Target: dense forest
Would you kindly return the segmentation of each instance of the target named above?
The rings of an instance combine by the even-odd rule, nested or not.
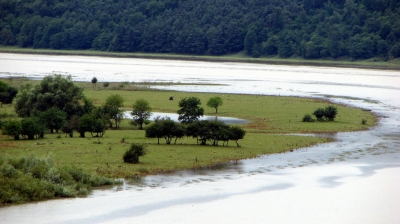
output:
[[[356,60],[372,58],[391,59],[400,57],[400,0],[395,0],[0,0],[0,44],[24,47],[60,49],[89,49],[124,52],[151,52],[208,55],[220,55],[236,53],[242,51],[253,57],[279,56],[283,58],[296,57],[311,59],[321,58],[326,59],[347,58]]]

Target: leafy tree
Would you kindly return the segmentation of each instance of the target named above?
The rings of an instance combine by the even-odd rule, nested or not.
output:
[[[54,130],[57,132],[63,127],[65,122],[66,122],[67,114],[61,110],[56,107],[53,107],[39,114],[40,119],[42,124],[49,129],[52,134]]]
[[[132,143],[129,149],[124,153],[123,158],[124,162],[136,164],[137,163],[139,163],[139,157],[142,156],[146,155],[148,152],[146,145],[142,144],[134,143]]]
[[[22,131],[21,122],[16,120],[9,120],[3,125],[2,130],[3,135],[6,135],[11,136],[16,140],[18,140],[20,135]]]
[[[0,82],[0,106],[1,108],[3,104],[11,104],[13,100],[16,96],[18,92],[18,91],[16,88],[9,86],[5,83],[1,81]]]
[[[159,140],[160,138],[164,138],[166,142],[166,144],[170,144],[173,139],[175,139],[175,145],[178,138],[181,138],[185,136],[185,129],[183,125],[173,121],[171,119],[167,118],[162,118],[148,127],[146,130],[146,137],[151,138],[158,138],[158,143],[159,145]]]
[[[38,112],[42,112],[53,107],[55,107],[67,113],[67,116],[70,117],[75,114],[81,113],[82,109],[80,102],[83,98],[83,89],[75,85],[71,80],[71,76],[63,77],[60,75],[54,75],[50,76],[47,76],[36,86],[28,90],[23,90],[17,98],[15,109],[16,113],[21,117],[28,117]]]
[[[316,109],[313,113],[314,117],[315,115],[317,119],[317,121],[322,121],[324,116],[325,116],[325,110],[323,108],[320,108]]]
[[[337,108],[333,106],[327,106],[324,111],[325,112],[324,115],[328,121],[334,121],[334,119],[336,116],[338,112],[337,113]]]
[[[21,120],[21,135],[26,136],[30,140],[34,139],[35,136],[39,136],[39,135],[43,136],[43,131],[44,133],[43,127],[41,124],[40,120],[36,118],[25,118]]]
[[[217,114],[217,112],[219,107],[223,105],[223,100],[219,97],[212,97],[208,100],[207,105],[208,106],[214,108],[215,108]]]
[[[124,116],[122,108],[124,105],[124,100],[122,96],[118,94],[115,94],[108,96],[104,105],[105,111],[109,115],[111,119],[114,119],[115,123],[115,128],[118,128],[120,123],[122,120]]]
[[[143,99],[138,99],[133,105],[133,109],[131,113],[131,114],[133,117],[133,119],[138,126],[139,124],[139,129],[143,130],[143,123],[150,118],[150,117],[152,113],[150,112],[151,110],[152,109],[147,101]]]
[[[85,132],[92,132],[94,128],[93,128],[95,120],[94,121],[93,117],[88,114],[84,114],[79,120],[79,122],[77,126],[77,130],[80,135],[80,137],[84,138],[85,136]]]
[[[210,135],[209,122],[211,121],[206,120],[202,120],[200,121],[195,121],[189,124],[188,125],[186,128],[186,134],[188,137],[192,137],[197,139],[197,143],[201,142],[199,143],[202,145],[206,145],[208,139]]]
[[[236,126],[230,126],[229,129],[229,139],[235,141],[238,147],[240,147],[239,143],[238,145],[238,140],[243,139],[246,133],[246,131],[240,127]]]
[[[199,106],[201,103],[200,99],[196,97],[190,97],[186,98],[186,97],[182,99],[181,99],[178,105],[179,105],[180,109],[176,112],[179,114],[178,119],[180,121],[184,124],[188,124],[193,122],[199,119],[199,117],[203,116],[204,112],[203,108]]]

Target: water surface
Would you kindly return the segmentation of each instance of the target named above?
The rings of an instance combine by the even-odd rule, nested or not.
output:
[[[155,88],[188,91],[299,96],[319,98],[371,110],[380,117],[379,124],[370,130],[362,132],[339,133],[334,136],[336,142],[296,150],[292,153],[276,154],[204,169],[180,171],[172,174],[151,176],[130,182],[112,190],[95,191],[89,198],[58,200],[9,207],[0,209],[0,223],[130,223],[134,222],[157,223],[345,223],[400,223],[400,194],[398,190],[400,181],[400,71],[388,70],[266,65],[257,64],[196,62],[94,57],[0,54],[0,77],[25,77],[38,79],[50,74],[72,75],[73,79],[79,81],[90,81],[94,75],[100,81],[112,81],[181,83],[175,86],[153,86]],[[219,85],[181,85],[186,83],[223,84]]]

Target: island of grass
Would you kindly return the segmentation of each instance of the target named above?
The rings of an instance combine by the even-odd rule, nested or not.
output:
[[[114,178],[126,178],[171,172],[186,169],[193,169],[262,156],[267,154],[290,152],[298,148],[307,147],[333,141],[331,138],[293,135],[287,134],[310,133],[331,133],[364,130],[376,124],[377,120],[372,112],[333,103],[324,100],[295,97],[285,97],[257,95],[203,93],[164,91],[159,91],[148,88],[148,84],[132,83],[97,83],[95,88],[92,83],[76,82],[75,85],[82,87],[86,97],[92,101],[95,106],[102,106],[109,95],[120,95],[124,100],[124,110],[130,111],[135,101],[139,99],[146,99],[152,107],[152,112],[162,112],[177,113],[179,99],[186,97],[196,97],[200,99],[206,115],[230,117],[245,119],[251,122],[240,126],[246,131],[245,137],[240,140],[240,148],[233,143],[223,146],[202,145],[196,144],[196,140],[191,138],[180,139],[174,144],[157,143],[157,139],[150,139],[145,137],[145,130],[140,130],[134,126],[130,125],[131,118],[124,118],[118,128],[113,128],[106,131],[103,137],[94,137],[88,136],[81,138],[76,134],[72,138],[62,133],[45,133],[44,138],[15,140],[11,137],[6,135],[0,135],[0,157],[4,160],[8,158],[34,157],[45,158],[51,156],[54,163],[57,167],[76,167],[90,174]],[[323,108],[332,104],[337,108],[338,114],[333,122],[302,122],[303,115],[311,113],[318,108]],[[148,154],[140,158],[140,162],[136,164],[124,163],[122,156],[132,143],[146,144],[148,150]],[[0,109],[1,121],[18,119],[14,109],[15,104],[4,104]],[[0,80],[17,89],[28,84],[35,85],[38,81],[23,79],[10,79]],[[204,106],[209,98],[219,96],[223,102],[216,115],[216,109]]]

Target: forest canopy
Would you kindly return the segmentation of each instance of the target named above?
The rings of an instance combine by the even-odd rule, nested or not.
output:
[[[357,60],[378,57],[386,60],[400,57],[400,2],[395,0],[219,0],[50,0],[1,0],[0,5],[0,44],[24,47],[60,49],[91,49],[107,51],[173,53],[203,55],[225,55],[243,51],[253,57],[267,56],[292,57],[300,57],[309,59],[330,58],[334,59],[343,57]]]

